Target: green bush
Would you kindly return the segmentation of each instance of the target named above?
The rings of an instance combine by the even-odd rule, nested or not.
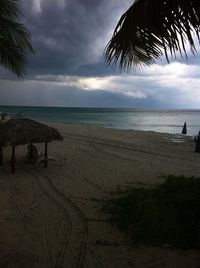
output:
[[[192,248],[200,248],[200,178],[179,176],[168,176],[165,182],[154,189],[136,188],[130,189],[119,197],[108,201],[104,207],[105,210],[110,213],[112,222],[131,235],[133,243],[139,243],[155,245],[161,245],[168,244],[172,247],[187,249]]]

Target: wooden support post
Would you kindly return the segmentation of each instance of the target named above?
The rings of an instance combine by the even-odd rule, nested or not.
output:
[[[4,147],[0,146],[0,166],[4,165],[3,164],[3,148]]]
[[[33,144],[31,142],[30,144],[30,148],[29,146],[30,149],[29,154],[30,152],[29,156],[31,160],[33,157],[33,152],[32,148]]]
[[[49,143],[45,142],[45,153],[44,166],[46,169],[48,166],[48,155],[47,146],[48,144]]]
[[[16,163],[15,154],[15,146],[12,146],[12,151],[11,164],[11,172],[14,173],[15,173],[15,161]]]

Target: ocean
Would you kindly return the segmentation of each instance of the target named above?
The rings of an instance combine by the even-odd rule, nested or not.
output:
[[[100,108],[77,108],[55,107],[35,107],[13,106],[0,106],[0,112],[6,112],[11,116],[21,113],[30,118],[43,121],[59,122],[69,124],[76,124],[91,125],[108,128],[129,129],[136,130],[153,131],[167,133],[181,133],[184,122],[187,122],[187,135],[197,135],[200,129],[200,110],[151,110],[136,109]]]

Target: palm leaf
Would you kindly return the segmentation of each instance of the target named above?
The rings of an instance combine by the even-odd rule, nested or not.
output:
[[[2,40],[0,37],[0,64],[2,65],[13,72],[18,76],[23,76],[24,72],[24,68],[26,63],[26,59],[25,54],[23,49],[21,49],[15,45],[8,39],[3,38]]]
[[[131,7],[122,15],[115,29],[112,37],[105,50],[105,57],[108,64],[115,66],[118,62],[121,69],[140,66],[146,66],[153,63],[164,54],[168,62],[170,62],[170,57],[175,58],[178,54],[183,57],[187,57],[187,53],[186,44],[189,44],[190,49],[193,54],[196,53],[195,40],[195,35],[199,41],[200,19],[200,0],[135,0]]]
[[[27,63],[26,56],[26,51],[34,52],[33,48],[32,48],[30,35],[24,25],[20,23],[20,18],[22,14],[21,10],[19,6],[19,0],[0,0],[0,65],[1,65],[10,70],[18,76],[23,76],[26,63]]]
[[[10,17],[10,18],[12,17],[19,18],[22,14],[21,10],[19,6],[19,1],[17,0],[0,0],[0,15],[1,17],[5,16],[6,17]]]

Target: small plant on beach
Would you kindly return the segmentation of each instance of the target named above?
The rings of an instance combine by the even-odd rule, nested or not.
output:
[[[167,177],[165,182],[158,186],[152,189],[138,188],[133,188],[116,198],[109,200],[104,206],[104,210],[110,213],[112,223],[117,225],[120,229],[129,233],[134,243],[154,245],[164,245],[168,244],[172,247],[187,249],[192,248],[200,248],[200,178],[179,176],[179,177],[171,175]]]

